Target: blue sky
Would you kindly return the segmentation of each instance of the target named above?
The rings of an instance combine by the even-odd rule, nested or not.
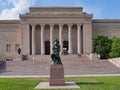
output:
[[[31,7],[35,7],[56,6],[64,6],[69,7],[67,6],[76,7],[83,7],[83,11],[89,13],[93,13],[93,18],[96,19],[120,19],[120,0],[0,0],[0,19],[19,19],[19,13],[24,13],[28,12],[30,6]]]

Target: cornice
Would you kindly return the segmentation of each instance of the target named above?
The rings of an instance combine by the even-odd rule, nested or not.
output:
[[[92,23],[120,23],[120,19],[94,19],[93,18]]]
[[[20,14],[20,18],[41,18],[39,17],[44,18],[44,17],[47,18],[53,18],[51,17],[56,18],[74,18],[77,17],[75,18],[80,17],[92,18],[93,15],[91,14],[85,14],[75,13],[77,14],[73,13],[69,14],[70,13],[58,13],[50,14],[52,13],[46,14],[42,14],[44,13],[40,14]]]
[[[21,20],[0,20],[0,24],[20,24],[21,22]]]

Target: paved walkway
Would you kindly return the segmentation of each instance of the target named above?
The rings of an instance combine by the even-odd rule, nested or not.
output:
[[[120,68],[117,67],[108,61],[106,60],[89,60],[85,58],[81,58],[76,56],[65,56],[67,57],[62,57],[62,60],[64,67],[65,76],[98,76],[96,75],[103,76],[107,76],[105,75],[112,76],[110,75],[115,76],[113,75],[117,76],[120,76]],[[47,77],[49,76],[49,72],[51,63],[52,63],[50,58],[49,57],[45,59],[36,60],[36,61],[31,60],[23,61],[8,61],[7,60],[6,65],[0,66],[0,77],[8,77],[6,76],[15,77]]]

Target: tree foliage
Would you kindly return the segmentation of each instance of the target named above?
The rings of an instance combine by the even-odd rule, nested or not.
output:
[[[112,42],[111,51],[109,55],[111,55],[109,56],[113,58],[114,57],[120,57],[120,38],[114,37],[112,38]]]
[[[100,36],[95,36],[97,37],[93,38],[93,42],[94,52],[98,54],[100,54],[100,58],[102,59],[106,59],[110,56],[109,55],[111,48],[111,41],[107,36],[103,36],[99,35]]]

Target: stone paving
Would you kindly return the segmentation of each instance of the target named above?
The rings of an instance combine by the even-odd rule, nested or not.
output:
[[[64,67],[65,76],[66,75],[89,75],[93,74],[91,75],[100,74],[120,74],[120,68],[117,67],[108,61],[106,60],[90,60],[86,58],[82,57],[74,56],[63,56],[61,57]],[[19,75],[24,75],[22,76],[29,75],[49,75],[50,71],[50,66],[52,62],[49,55],[48,57],[47,55],[47,58],[42,57],[42,59],[37,60],[33,61],[33,60],[22,61],[18,60],[12,61],[8,61],[7,60],[6,65],[1,66],[0,64],[0,76],[4,76]]]

